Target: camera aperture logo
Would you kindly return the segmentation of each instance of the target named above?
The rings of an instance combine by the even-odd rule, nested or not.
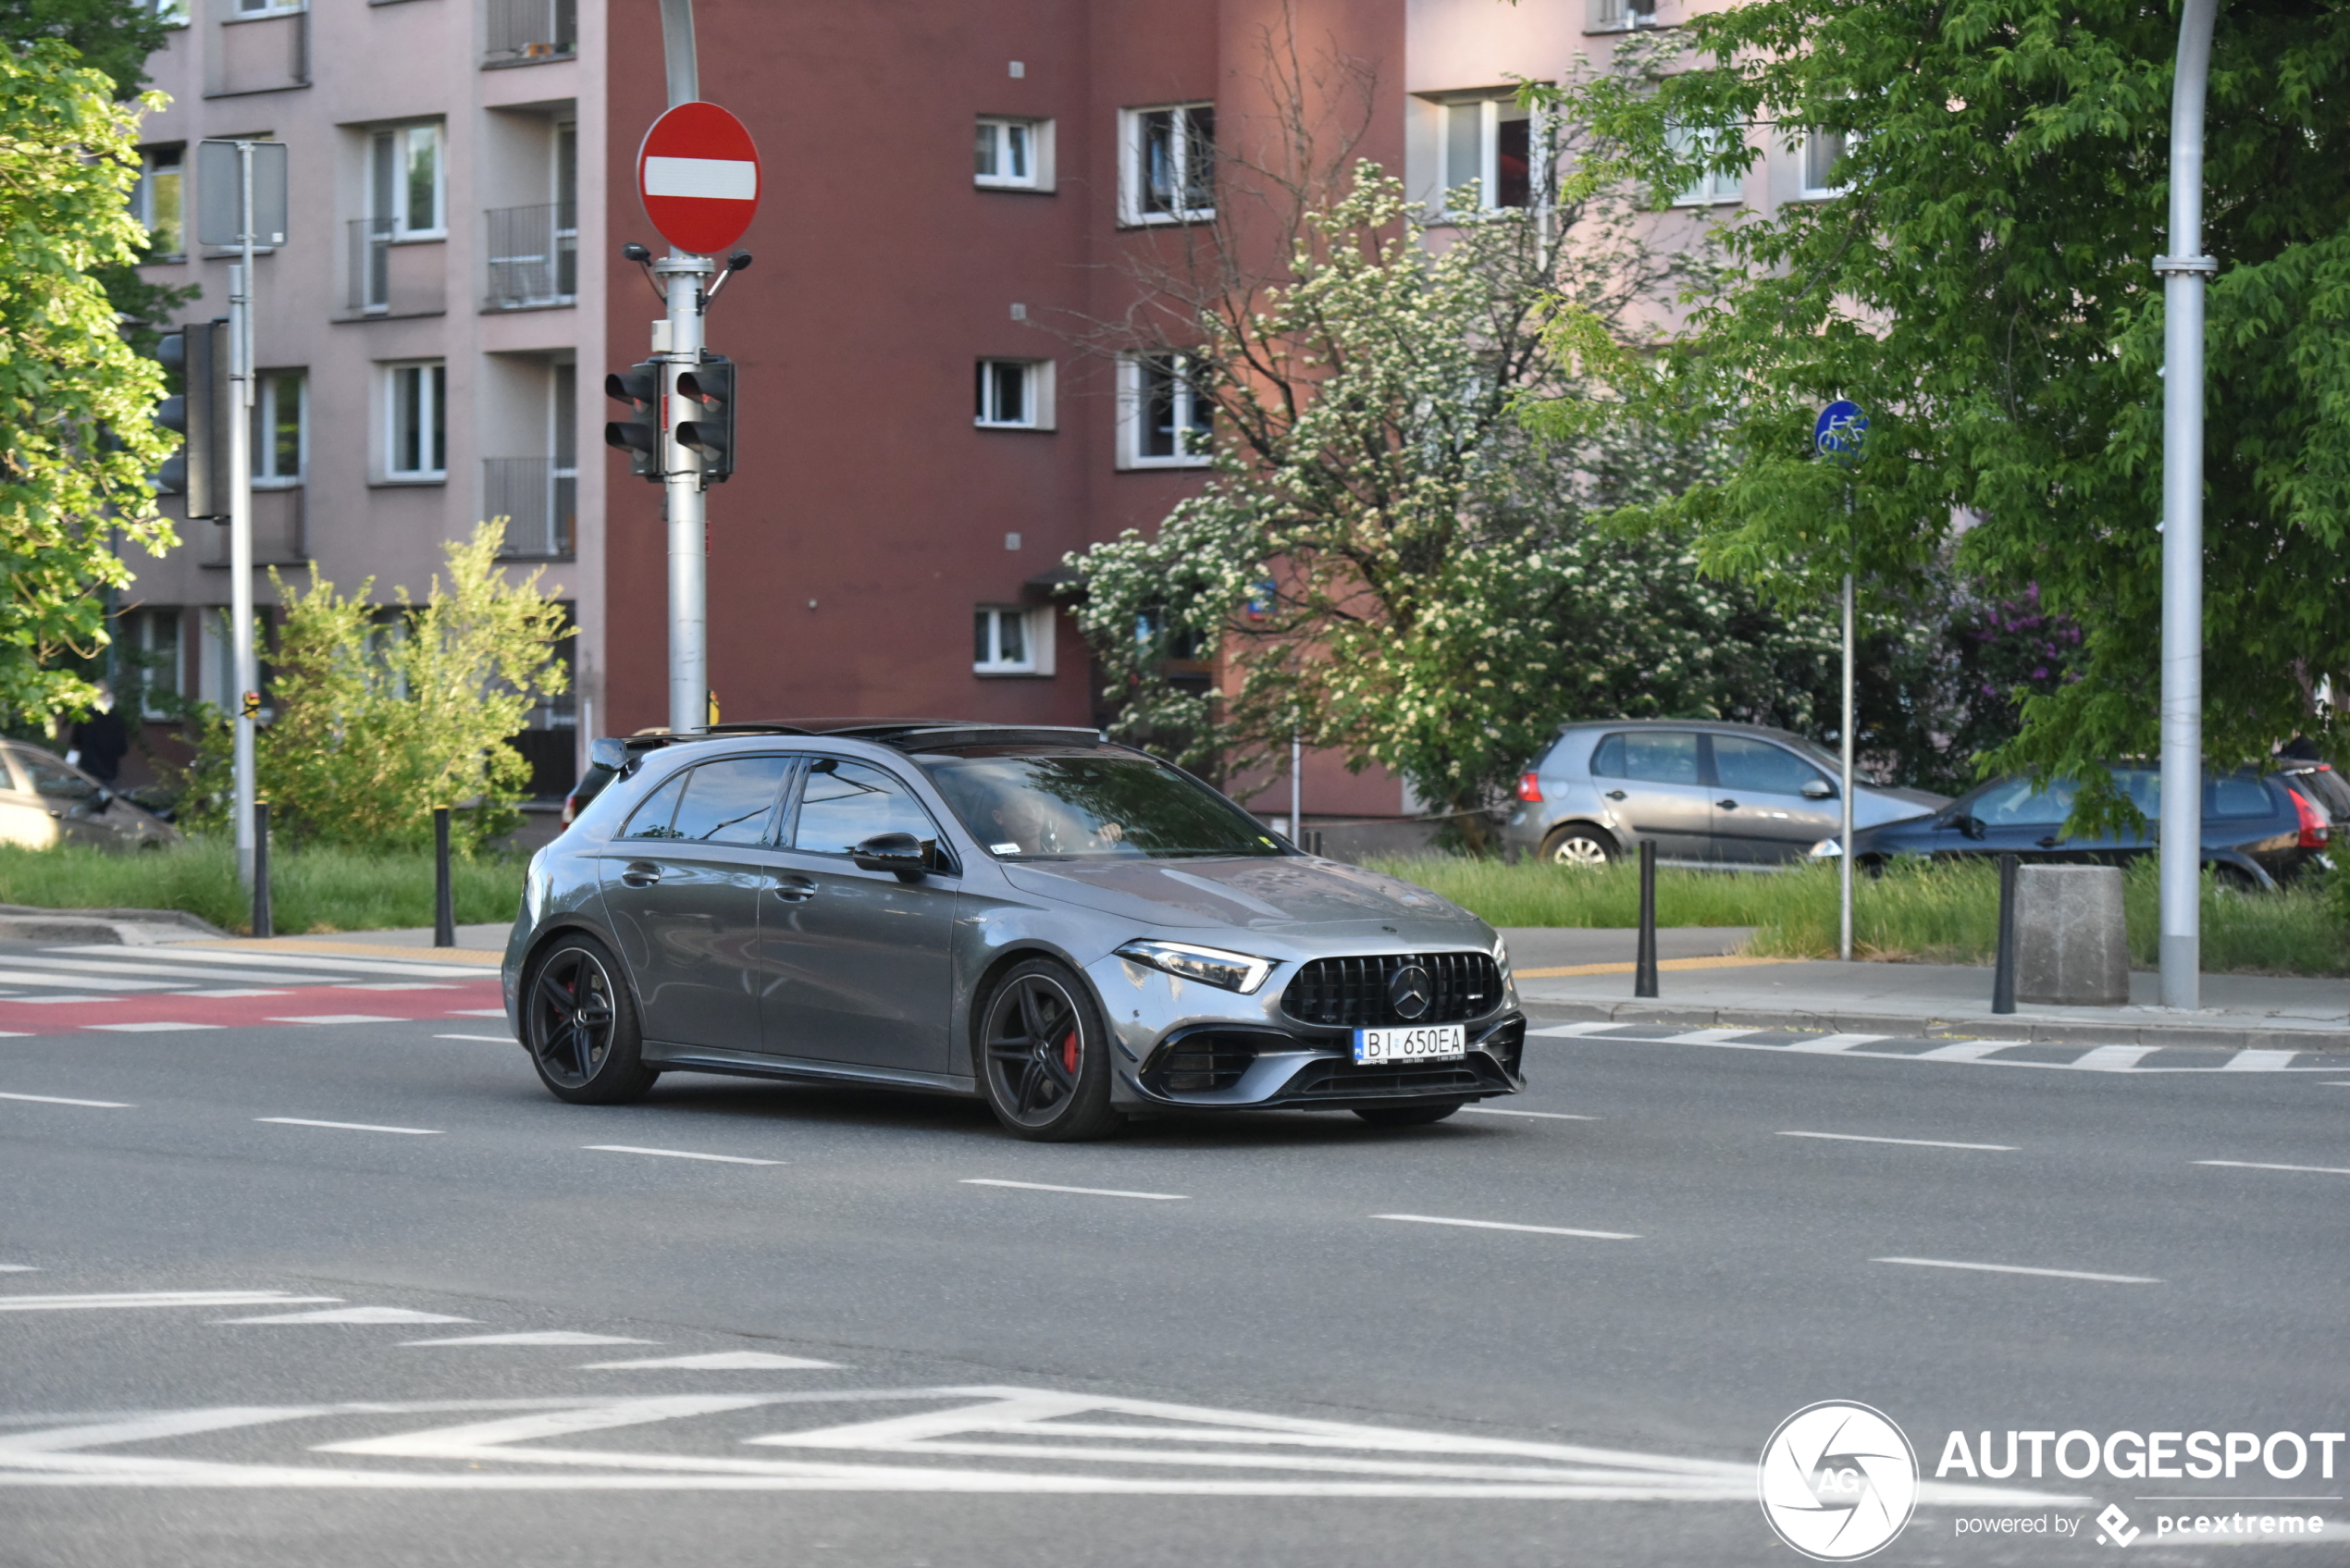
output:
[[[1847,1401],[1821,1401],[1792,1414],[1771,1435],[1758,1465],[1758,1486],[1763,1515],[1775,1533],[1794,1550],[1818,1562],[1847,1562],[1865,1558],[1897,1538],[1915,1509],[1919,1467],[1910,1441],[1890,1419],[1871,1407]]]

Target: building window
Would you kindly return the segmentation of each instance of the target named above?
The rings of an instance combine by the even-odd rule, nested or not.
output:
[[[1742,175],[1736,171],[1707,170],[1673,197],[1673,204],[1679,206],[1708,205],[1739,201],[1742,193]],[[1702,131],[1676,126],[1667,129],[1668,148],[1677,156],[1688,159],[1714,156],[1728,145],[1727,133],[1720,131]]]
[[[435,362],[388,366],[387,399],[387,475],[394,480],[442,480],[446,477],[447,437],[445,410],[447,377],[445,363]]]
[[[982,359],[976,365],[975,424],[981,427],[1036,429],[1052,428],[1052,362],[1006,359]]]
[[[189,0],[142,0],[142,9],[149,3],[157,17],[166,26],[183,27],[190,25]]]
[[[1189,359],[1180,354],[1134,355],[1120,362],[1120,465],[1131,468],[1206,466],[1211,460],[1213,402],[1194,386]]]
[[[1845,158],[1849,148],[1848,134],[1838,131],[1815,130],[1807,134],[1801,145],[1802,197],[1809,199],[1827,199],[1845,194],[1850,187],[1836,179],[1837,166]]]
[[[140,718],[156,720],[176,717],[169,706],[181,696],[181,616],[178,609],[149,609],[129,612],[121,618],[117,642],[118,659],[114,685],[128,712],[135,711]]]
[[[974,157],[974,184],[986,188],[1033,190],[1051,188],[1052,180],[1052,121],[997,117],[982,117],[976,121]]]
[[[241,18],[286,14],[299,12],[307,9],[306,0],[236,0],[236,15]]]
[[[377,131],[370,140],[370,214],[377,234],[393,240],[445,237],[445,165],[442,125],[435,122]]]
[[[148,229],[151,242],[150,261],[174,261],[185,258],[184,194],[185,153],[182,147],[144,148],[141,154],[141,174],[132,196],[133,216]]]
[[[251,443],[253,479],[257,487],[287,488],[301,483],[306,467],[306,374],[302,371],[261,371],[256,379]]]
[[[1457,214],[1480,210],[1524,209],[1532,204],[1535,183],[1533,117],[1510,96],[1490,96],[1444,105],[1445,175],[1448,211]]]
[[[1054,614],[1050,607],[981,606],[974,610],[973,673],[989,675],[1020,674],[1047,675],[1054,673]]]
[[[1656,0],[1588,0],[1586,31],[1596,33],[1626,31],[1657,25]]]
[[[1215,111],[1213,105],[1201,104],[1123,112],[1121,206],[1124,222],[1138,224],[1206,220],[1214,216]]]

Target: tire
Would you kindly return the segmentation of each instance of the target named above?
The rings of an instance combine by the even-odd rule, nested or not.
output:
[[[1555,830],[1544,839],[1540,853],[1542,863],[1575,869],[1597,869],[1608,865],[1621,855],[1621,848],[1607,833],[1588,823],[1571,823]]]
[[[1086,985],[1066,965],[1041,957],[1019,963],[1001,977],[980,1009],[974,1052],[979,1078],[991,1108],[1006,1130],[1021,1139],[1043,1142],[1074,1142],[1102,1138],[1118,1129],[1126,1118],[1109,1104],[1112,1073],[1110,1035]]]
[[[608,948],[594,937],[575,932],[560,938],[538,957],[530,969],[522,1009],[525,1043],[543,1084],[558,1098],[579,1105],[618,1105],[638,1100],[650,1089],[660,1074],[641,1062],[641,1030],[622,967]]]
[[[1372,1127],[1399,1128],[1429,1125],[1450,1117],[1463,1107],[1461,1102],[1437,1105],[1386,1107],[1357,1107],[1353,1113]]]

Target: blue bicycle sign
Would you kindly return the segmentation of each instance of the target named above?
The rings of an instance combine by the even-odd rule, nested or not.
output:
[[[1847,400],[1837,400],[1823,410],[1815,422],[1814,448],[1823,457],[1848,466],[1857,464],[1869,426],[1868,417],[1858,404]]]

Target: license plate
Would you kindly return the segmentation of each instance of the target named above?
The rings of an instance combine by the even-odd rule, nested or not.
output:
[[[1456,1025],[1359,1029],[1354,1031],[1354,1061],[1359,1065],[1458,1059],[1466,1054],[1466,1026]]]

